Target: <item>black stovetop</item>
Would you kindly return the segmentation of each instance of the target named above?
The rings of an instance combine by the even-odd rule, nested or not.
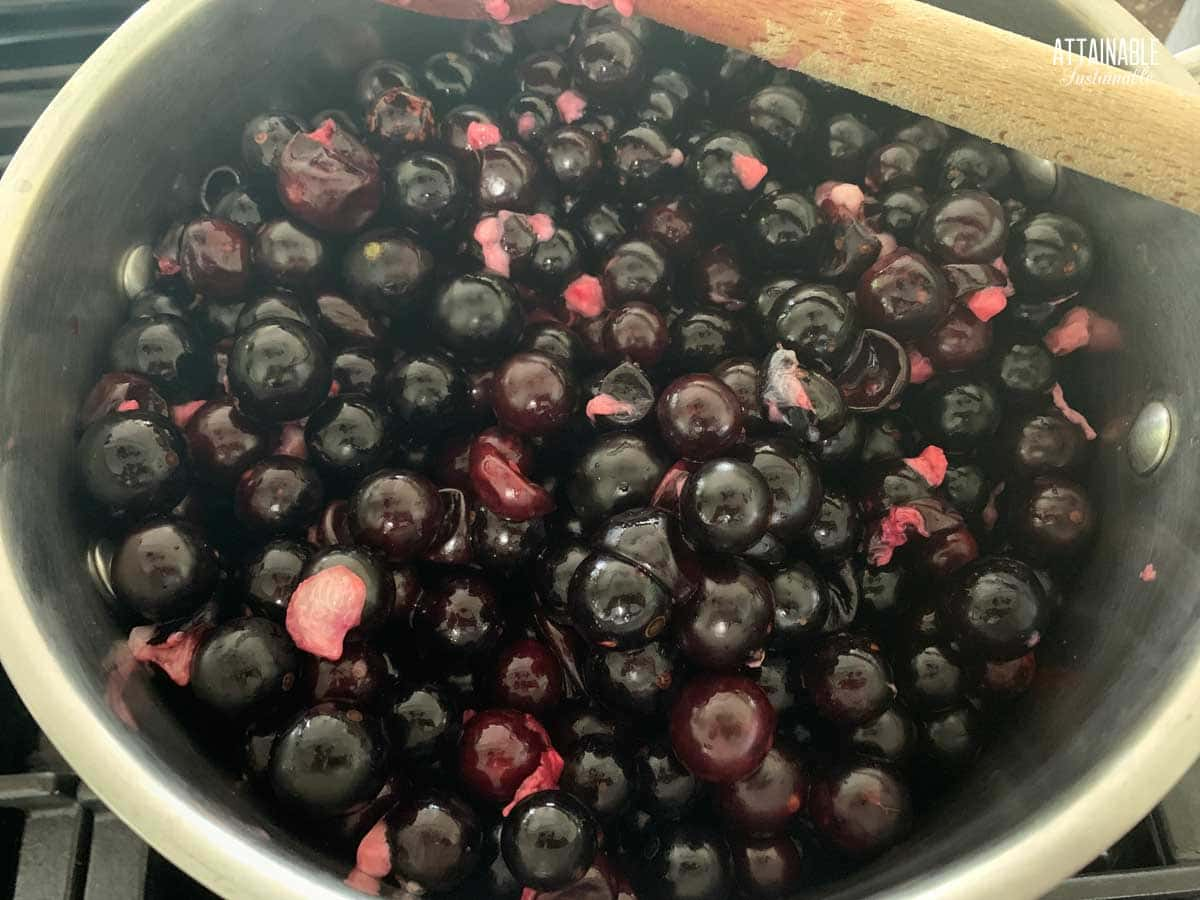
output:
[[[83,785],[33,723],[0,670],[0,900],[200,900],[214,897],[144,844]],[[82,61],[140,4],[142,0],[0,0],[0,174],[35,119]],[[1200,767],[1196,768],[1156,810],[1080,875],[1049,894],[1050,900],[1116,900],[1120,898],[1200,898]]]

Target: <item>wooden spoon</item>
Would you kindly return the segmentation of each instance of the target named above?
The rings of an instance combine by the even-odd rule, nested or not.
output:
[[[775,64],[865,94],[1162,201],[1200,213],[1200,95],[1138,76],[914,0],[751,0],[746,4],[723,0],[636,0],[636,12],[666,25],[750,52]],[[457,18],[495,18],[509,22],[519,21],[549,6],[549,0],[383,0],[414,11]],[[1148,54],[1149,43],[1132,42]]]

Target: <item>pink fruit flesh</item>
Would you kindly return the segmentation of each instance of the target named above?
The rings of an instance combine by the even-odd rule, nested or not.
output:
[[[1155,566],[1151,563],[1147,563],[1141,571],[1139,575],[1140,580],[1146,583],[1149,583],[1155,581],[1157,577],[1157,572]]]
[[[537,768],[521,782],[514,794],[512,801],[503,808],[502,815],[507,816],[515,804],[525,797],[539,791],[557,787],[564,767],[564,762],[561,756],[552,745],[549,735],[539,721],[527,713],[524,717],[524,724],[540,738],[544,748],[539,758]]]
[[[891,507],[886,516],[877,523],[877,531],[870,537],[868,552],[872,566],[885,566],[891,561],[895,548],[906,544],[909,538],[909,529],[914,529],[923,537],[929,537],[929,531],[919,510],[906,506]]]
[[[1054,404],[1068,421],[1078,426],[1082,431],[1087,440],[1093,440],[1097,437],[1097,433],[1090,424],[1085,416],[1072,408],[1066,401],[1060,384],[1056,383],[1051,389],[1052,400]]]
[[[300,583],[291,596],[286,613],[286,626],[289,634],[299,649],[319,657],[335,661],[342,657],[344,637],[349,631],[360,624],[366,597],[366,586],[363,580],[347,566],[334,566],[309,577]]]
[[[502,138],[500,130],[495,124],[478,122],[470,122],[467,127],[466,136],[468,147],[473,150],[479,151],[500,142]]]
[[[916,458],[904,458],[905,464],[916,471],[933,487],[941,486],[949,466],[943,449],[935,445],[928,445]]]
[[[559,94],[555,101],[555,105],[562,120],[569,124],[575,122],[583,116],[588,105],[586,99],[572,90],[566,90]]]
[[[202,400],[196,400],[177,405],[171,407],[171,411],[172,419],[179,428],[185,428],[192,417],[201,407],[205,405],[206,401]]]
[[[667,164],[675,168],[681,167],[685,161],[685,156],[682,150],[678,148],[673,148],[666,160]]]
[[[908,348],[908,353],[910,369],[909,384],[921,384],[931,379],[936,372],[930,359],[914,348]]]
[[[849,221],[861,218],[865,199],[863,192],[858,186],[850,183],[827,181],[818,186],[815,192],[816,203],[829,217],[837,221]]]
[[[537,121],[532,112],[525,112],[520,115],[517,122],[517,131],[523,137],[527,137],[534,132],[537,126]]]
[[[999,287],[987,287],[973,293],[968,297],[965,303],[975,316],[982,322],[988,322],[1007,307],[1007,297],[1003,289]]]
[[[538,767],[523,780],[515,792],[511,801],[502,809],[502,815],[506,817],[514,806],[525,797],[537,792],[557,787],[564,767],[564,762],[562,756],[551,746],[540,754]]]
[[[1116,323],[1095,313],[1086,307],[1075,307],[1066,313],[1060,323],[1049,331],[1044,338],[1045,345],[1056,356],[1066,355],[1077,349],[1086,348],[1097,351],[1117,350],[1121,345],[1122,339],[1119,327]]]
[[[508,0],[484,0],[483,6],[486,13],[493,19],[499,22],[502,22],[510,17],[511,13],[511,8]]]
[[[745,190],[751,191],[758,187],[768,172],[768,168],[761,160],[747,154],[733,153],[731,162],[734,173]]]
[[[655,507],[675,511],[678,507],[678,501],[687,480],[694,467],[686,461],[681,460],[672,465],[663,476],[652,497],[651,505]]]
[[[1002,255],[991,263],[992,267],[1002,273],[1006,279],[1006,283],[1003,287],[1006,296],[1011,297],[1015,293],[1015,289],[1009,277],[1009,270]]]
[[[773,353],[769,360],[765,380],[766,388],[763,393],[763,398],[767,405],[771,420],[779,422],[785,421],[782,413],[784,409],[797,408],[813,413],[814,408],[805,388],[801,375],[804,371],[799,365],[798,359],[792,350]]]
[[[380,819],[362,839],[357,849],[356,864],[357,868],[369,876],[379,879],[383,878],[390,874],[392,866],[390,849],[387,841],[385,820]]]
[[[356,867],[347,876],[344,880],[344,884],[352,889],[364,894],[372,896],[379,896],[382,886],[380,881],[366,873]],[[406,6],[411,0],[382,0],[388,3],[399,6]]]
[[[485,266],[489,269],[504,277],[509,277],[511,269],[511,261],[509,255],[500,243],[503,233],[503,225],[500,217],[485,217],[479,221],[474,230],[473,237],[481,248]]]
[[[325,119],[319,127],[307,134],[309,138],[324,146],[330,146],[334,132],[336,131],[336,123],[331,119]]]
[[[553,219],[549,215],[542,213],[539,213],[526,216],[526,221],[533,232],[538,241],[547,241],[554,237],[556,229]]]
[[[130,411],[136,411],[141,409],[139,402],[131,399],[132,400],[126,400],[118,404],[117,411],[121,412]]]
[[[634,0],[612,0],[612,6],[623,18],[631,18],[634,14]]]
[[[890,232],[880,232],[876,234],[881,246],[878,259],[882,259],[896,251],[899,245],[895,237]]]
[[[547,514],[554,509],[554,500],[545,490],[530,481],[521,473],[492,446],[473,447],[471,459],[472,480],[481,501],[496,514],[513,521],[524,521]]]
[[[601,314],[606,309],[603,289],[598,278],[592,275],[585,274],[578,277],[569,284],[562,293],[568,309],[586,318],[593,318]]]
[[[1089,317],[1088,309],[1081,307],[1077,307],[1068,311],[1060,322],[1047,333],[1043,340],[1046,347],[1056,356],[1066,355],[1077,349],[1087,346],[1090,340]]]
[[[594,423],[597,416],[605,415],[628,414],[632,413],[636,410],[631,404],[620,400],[608,394],[600,394],[590,399],[585,408],[585,412],[590,421]]]
[[[185,686],[189,684],[192,661],[199,644],[207,631],[207,627],[195,627],[185,631],[175,631],[162,643],[152,644],[148,643],[157,628],[148,625],[134,627],[129,634],[128,645],[134,659],[139,662],[157,665],[176,685]]]

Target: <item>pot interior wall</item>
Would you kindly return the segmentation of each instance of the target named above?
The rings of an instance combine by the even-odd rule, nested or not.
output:
[[[170,220],[191,208],[201,174],[228,157],[248,116],[270,106],[308,110],[339,103],[358,66],[379,55],[414,58],[455,42],[462,25],[421,19],[365,0],[260,0],[188,5],[179,42],[148,46],[118,81],[101,86],[83,130],[51,163],[52,186],[41,218],[23,237],[15,291],[0,307],[0,524],[6,551],[43,632],[114,733],[127,728],[106,706],[106,660],[122,633],[88,579],[83,563],[86,543],[71,500],[75,410],[100,369],[109,337],[124,314],[114,269],[127,247],[152,240]],[[1093,225],[1100,263],[1087,302],[1122,321],[1127,352],[1076,372],[1070,383],[1103,436],[1093,485],[1107,512],[1097,548],[1053,636],[1036,694],[1013,731],[994,747],[956,801],[901,848],[846,887],[846,894],[893,888],[906,879],[936,879],[937,870],[992,842],[1008,840],[1089,784],[1171,693],[1176,673],[1193,664],[1200,635],[1192,594],[1200,573],[1195,551],[1197,444],[1191,427],[1197,390],[1195,286],[1200,284],[1200,219],[1072,175],[1073,191],[1062,207]],[[238,824],[243,839],[289,854],[297,867],[321,864],[278,827],[236,781],[199,753],[164,702],[135,676],[126,701],[137,731],[125,734],[154,772],[208,817]],[[1178,414],[1176,446],[1171,459],[1150,478],[1135,478],[1125,458],[1118,421],[1150,396],[1170,398]],[[1137,576],[1147,561],[1158,567],[1158,582],[1144,585]],[[1143,810],[1112,811],[1130,825]],[[5,183],[6,190],[27,191],[34,186]]]

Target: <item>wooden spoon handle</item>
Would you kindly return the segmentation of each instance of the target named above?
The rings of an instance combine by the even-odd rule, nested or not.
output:
[[[914,0],[756,0],[749,6],[727,0],[637,0],[637,12],[668,25],[754,53],[776,64],[894,104],[973,133],[1194,212],[1200,212],[1200,95],[1067,54],[1032,40]],[[1149,54],[1151,48],[1135,40],[1130,42]]]

